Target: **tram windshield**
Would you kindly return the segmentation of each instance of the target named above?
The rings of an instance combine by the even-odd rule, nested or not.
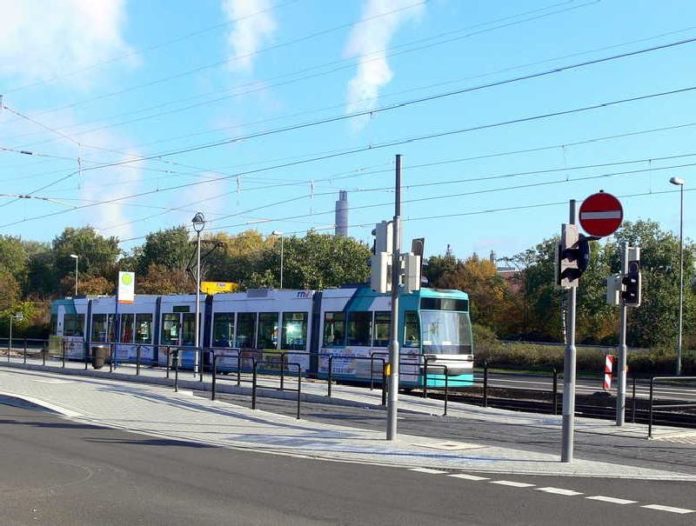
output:
[[[472,353],[471,338],[471,330],[469,317],[467,312],[448,311],[442,310],[435,311],[421,310],[421,318],[423,353],[428,354],[468,354]]]

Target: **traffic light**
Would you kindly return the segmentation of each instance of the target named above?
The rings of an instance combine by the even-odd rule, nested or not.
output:
[[[624,289],[621,294],[624,305],[632,307],[638,307],[641,303],[641,284],[640,261],[629,261],[628,268],[628,272],[622,279],[622,284]]]
[[[384,293],[391,291],[391,265],[392,255],[385,252],[380,252],[370,257],[371,275],[370,280],[372,289],[377,292]]]
[[[564,288],[578,287],[578,282],[580,277],[589,266],[590,256],[590,251],[589,238],[579,233],[576,225],[572,224],[562,224],[561,240],[558,246],[557,267],[557,284]]]
[[[403,283],[405,291],[408,293],[414,292],[420,290],[421,280],[421,256],[412,254],[402,254],[403,268]]]
[[[620,305],[620,301],[621,293],[623,289],[622,284],[622,274],[615,274],[608,277],[606,281],[607,288],[606,301],[608,305],[616,306]]]

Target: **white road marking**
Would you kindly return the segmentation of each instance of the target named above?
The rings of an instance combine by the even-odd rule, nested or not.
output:
[[[590,496],[585,498],[592,500],[624,505],[637,503],[637,501],[616,498],[603,496]]]
[[[651,505],[645,505],[641,507],[654,510],[680,514],[685,514],[694,513],[694,510],[679,508],[653,504]]]
[[[542,488],[537,488],[537,491],[540,491],[553,494],[567,496],[571,496],[582,495],[582,493],[576,491],[559,488],[549,487]]]
[[[536,485],[529,483],[518,482],[512,481],[502,480],[498,480],[496,481],[491,481],[492,484],[504,485],[505,486],[515,487],[522,488],[533,487]]]
[[[412,468],[409,470],[416,472],[432,474],[443,474],[448,473],[445,471],[427,468]]]
[[[488,477],[484,477],[473,475],[457,473],[456,474],[452,474],[449,476],[456,478],[467,480],[476,481],[489,480],[489,478]]]

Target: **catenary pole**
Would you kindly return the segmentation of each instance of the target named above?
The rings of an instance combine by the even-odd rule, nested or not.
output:
[[[397,413],[399,382],[399,350],[398,327],[400,273],[400,217],[401,197],[400,193],[401,187],[401,155],[397,153],[396,158],[395,185],[395,212],[392,227],[392,237],[393,241],[391,279],[391,343],[389,353],[390,370],[388,406],[387,440],[395,440],[397,435]]]
[[[576,375],[576,356],[575,335],[577,287],[572,286],[568,292],[567,331],[567,342],[564,359],[564,380],[562,423],[562,462],[568,463],[573,461],[574,438],[575,387]],[[576,224],[576,200],[570,200],[569,209],[569,223],[572,225]]]

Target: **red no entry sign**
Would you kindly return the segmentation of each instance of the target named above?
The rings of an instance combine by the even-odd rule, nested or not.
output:
[[[580,207],[579,214],[579,220],[582,227],[589,235],[602,237],[607,236],[615,232],[622,223],[623,215],[623,211],[622,206],[618,199],[610,194],[602,192],[591,195],[585,199]]]

